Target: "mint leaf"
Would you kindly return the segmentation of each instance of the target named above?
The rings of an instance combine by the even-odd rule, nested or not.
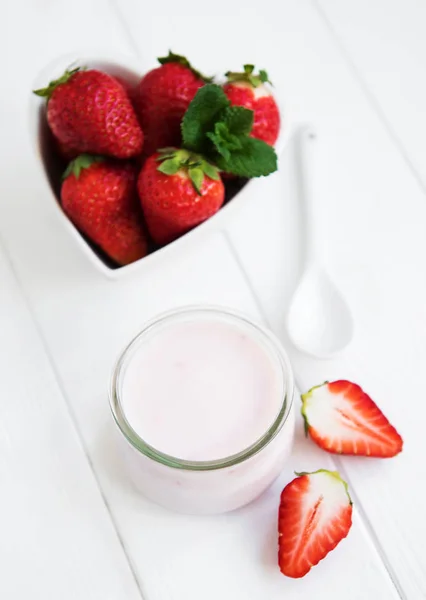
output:
[[[220,86],[213,84],[207,84],[199,89],[193,100],[191,102],[183,118],[181,126],[183,142],[183,146],[192,151],[202,153],[206,151],[209,145],[206,134],[213,131],[216,122],[221,120],[220,118],[222,111],[228,107],[230,103],[224,91]]]
[[[238,106],[231,106],[226,108],[223,115],[223,120],[232,134],[238,135],[249,134],[251,131],[253,125],[254,115],[254,111]]]
[[[230,156],[230,151],[227,146],[226,142],[224,142],[220,136],[214,133],[207,133],[207,137],[212,141],[217,152],[223,156],[225,160],[229,160]]]
[[[224,122],[218,122],[215,126],[215,131],[207,133],[207,137],[212,141],[217,151],[227,160],[229,160],[231,153],[235,150],[241,149],[242,145],[239,137],[231,133],[230,132],[227,126]]]
[[[249,178],[269,175],[271,173],[277,170],[277,157],[273,147],[260,140],[249,137],[240,137],[241,149],[233,151],[228,159],[218,154],[214,162],[222,170],[236,175],[242,177]]]

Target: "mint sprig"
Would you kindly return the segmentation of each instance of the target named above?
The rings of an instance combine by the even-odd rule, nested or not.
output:
[[[192,151],[200,153],[206,153],[209,148],[209,142],[206,134],[214,131],[215,124],[223,119],[223,112],[230,104],[226,95],[220,87],[214,84],[207,84],[199,89],[197,93],[191,102],[183,118],[181,126],[183,143],[184,147]]]
[[[229,106],[224,113],[224,123],[232,134],[239,135],[250,134],[253,126],[254,116],[254,111],[238,106]]]
[[[273,147],[260,140],[255,139],[249,136],[252,128],[254,112],[243,107],[232,106],[222,88],[214,84],[209,84],[200,88],[186,111],[181,125],[183,142],[183,147],[193,152],[203,155],[207,160],[216,165],[223,171],[247,178],[265,176],[277,170],[277,157]]]
[[[277,170],[277,157],[274,148],[261,140],[246,136],[240,138],[241,147],[230,152],[229,158],[222,155],[217,157],[215,162],[220,169],[226,172],[231,173],[240,177],[249,178],[266,176]]]

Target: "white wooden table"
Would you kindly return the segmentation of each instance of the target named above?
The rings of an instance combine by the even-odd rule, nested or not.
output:
[[[425,436],[426,294],[426,4],[419,0],[244,0],[217,0],[209,5],[192,0],[176,2],[30,0],[6,4],[1,10],[0,47],[2,58],[0,204],[0,596],[1,600],[274,600],[283,599],[418,600],[426,598]],[[314,120],[322,137],[319,186],[327,265],[350,301],[356,318],[356,337],[343,358],[319,363],[289,348],[299,387],[304,389],[325,379],[352,378],[374,397],[405,438],[404,454],[391,461],[331,458],[303,439],[299,422],[295,453],[280,481],[252,506],[222,517],[198,518],[175,515],[148,503],[133,490],[123,476],[113,453],[106,385],[115,354],[145,320],[164,308],[197,301],[231,305],[264,319],[286,344],[284,313],[301,265],[298,210],[291,145],[281,162],[280,172],[253,189],[242,212],[229,222],[225,232],[207,235],[195,255],[178,255],[163,270],[113,283],[97,273],[57,225],[57,215],[45,193],[29,143],[27,113],[31,84],[38,71],[58,54],[99,47],[152,61],[170,48],[187,55],[206,72],[235,68],[248,60],[268,69],[277,86],[283,89],[295,120]],[[334,465],[348,479],[355,504],[354,526],[348,538],[301,582],[281,577],[276,566],[276,510],[280,490],[294,471]]]

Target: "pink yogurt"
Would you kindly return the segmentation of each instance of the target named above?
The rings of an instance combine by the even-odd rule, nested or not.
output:
[[[192,513],[216,513],[228,511],[250,502],[268,487],[280,472],[291,450],[294,426],[293,393],[293,376],[286,356],[279,342],[266,330],[243,317],[224,310],[200,307],[181,309],[160,317],[146,327],[128,347],[118,362],[113,378],[111,394],[111,406],[120,431],[126,462],[133,480],[138,487],[150,499],[171,509]]]

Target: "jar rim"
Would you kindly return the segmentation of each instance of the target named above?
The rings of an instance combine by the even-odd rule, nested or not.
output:
[[[136,450],[150,459],[169,467],[189,471],[211,471],[233,466],[245,461],[258,453],[270,443],[277,435],[285,424],[292,408],[294,392],[294,380],[291,366],[287,355],[281,343],[275,335],[269,330],[242,313],[225,307],[210,305],[187,305],[161,313],[147,322],[143,328],[127,345],[121,353],[113,369],[110,383],[109,394],[110,408],[115,422],[121,433]],[[130,358],[132,351],[142,338],[158,325],[182,316],[196,316],[202,314],[220,316],[233,319],[244,326],[249,326],[271,346],[279,362],[282,385],[282,402],[279,412],[272,423],[264,434],[252,444],[237,453],[223,458],[205,461],[192,461],[178,458],[160,451],[143,440],[132,427],[127,419],[121,402],[120,383],[120,377]]]

